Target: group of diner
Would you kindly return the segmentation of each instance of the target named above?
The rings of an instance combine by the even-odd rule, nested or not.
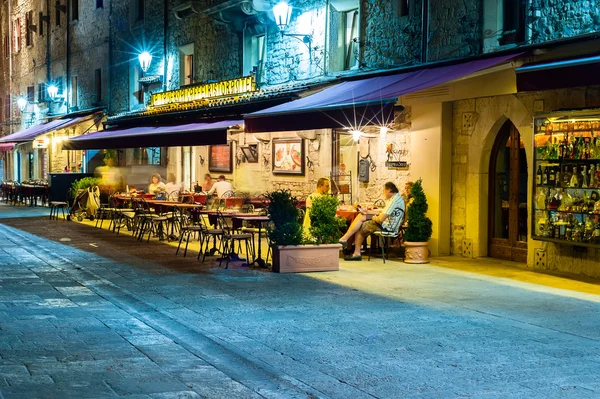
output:
[[[160,174],[158,173],[153,173],[150,177],[150,183],[147,188],[147,193],[157,195],[161,193],[166,193],[167,199],[170,200],[176,200],[183,189],[182,184],[177,182],[174,174],[170,172],[167,176],[167,183],[164,183]],[[210,197],[216,194],[217,198],[223,198],[228,192],[232,194],[234,189],[232,183],[228,181],[224,175],[220,175],[215,183],[210,174],[205,174],[203,182],[201,186],[195,185],[197,191],[203,192]]]

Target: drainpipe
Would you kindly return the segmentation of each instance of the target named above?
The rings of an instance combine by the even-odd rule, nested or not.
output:
[[[427,63],[428,38],[429,34],[429,0],[422,0],[422,30],[421,53],[421,58],[420,63]]]
[[[113,1],[109,1],[109,8],[108,25],[109,29],[108,46],[108,89],[107,87],[108,102],[107,106],[109,115],[112,111],[112,96],[113,74],[113,26],[112,22],[113,8]]]
[[[71,64],[70,53],[71,40],[70,29],[71,7],[71,0],[67,0],[66,4],[67,8],[66,17],[67,17],[66,26],[66,77],[67,81],[65,87],[67,88],[66,99],[66,114],[68,114],[70,110],[71,91],[72,91],[70,76],[70,62]]]
[[[163,45],[164,47],[164,61],[163,70],[164,68],[163,75],[163,91],[167,91],[167,55],[168,33],[168,24],[169,18],[168,14],[169,12],[168,5],[169,1],[164,1],[164,41]],[[192,76],[195,76],[195,71],[192,71]],[[194,62],[193,64],[194,68],[195,68]]]
[[[46,54],[47,84],[51,82],[52,77],[51,64],[51,49],[50,14],[50,0],[46,0],[47,20],[46,27],[46,41],[47,49]],[[46,21],[43,20],[40,22],[45,23]]]
[[[10,119],[9,122],[11,122],[9,125],[9,134],[13,134],[12,111],[12,105],[13,99],[11,97],[13,93],[13,65],[12,61],[13,55],[13,43],[9,39],[9,101],[8,103]],[[13,28],[12,21],[12,9],[11,5],[12,1],[8,1],[8,19],[9,37],[12,37],[13,31],[12,33]]]
[[[330,37],[329,17],[330,9],[330,5],[329,0],[326,0],[325,17],[325,35],[324,42],[323,71],[323,75],[326,76],[328,75],[328,49]]]

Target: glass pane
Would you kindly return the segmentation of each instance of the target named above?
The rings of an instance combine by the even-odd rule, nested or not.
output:
[[[509,137],[510,131],[507,129],[499,133],[505,136],[501,139],[501,143],[496,154],[492,154],[495,158],[495,166],[493,179],[495,188],[493,202],[493,221],[492,238],[509,239],[509,186],[510,156],[510,142]]]
[[[519,149],[519,191],[518,196],[519,200],[518,209],[518,232],[517,241],[527,242],[527,237],[528,225],[527,198],[528,170],[527,165],[526,152],[523,140],[519,138],[520,142]]]

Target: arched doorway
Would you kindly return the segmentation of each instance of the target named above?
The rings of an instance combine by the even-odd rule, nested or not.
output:
[[[501,128],[496,138],[490,158],[489,181],[489,236],[488,255],[495,258],[523,262],[527,262],[527,178],[528,174],[527,169],[526,150],[518,131],[511,121],[507,120]]]

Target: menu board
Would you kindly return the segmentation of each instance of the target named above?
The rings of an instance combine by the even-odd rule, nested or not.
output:
[[[232,172],[232,153],[230,143],[225,145],[215,145],[209,146],[209,171],[214,172]]]

